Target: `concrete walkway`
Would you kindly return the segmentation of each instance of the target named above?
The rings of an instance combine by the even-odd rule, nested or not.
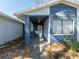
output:
[[[41,40],[37,38],[37,39],[34,40],[33,38],[33,44],[32,42],[33,48],[33,59],[43,59],[41,57],[43,46],[45,45],[46,41],[45,40],[41,41],[39,41]]]
[[[41,54],[40,50],[39,45],[34,45],[33,50],[33,59],[41,59]]]

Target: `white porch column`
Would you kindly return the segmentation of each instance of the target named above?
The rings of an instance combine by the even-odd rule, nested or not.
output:
[[[77,9],[77,40],[79,43],[79,9]]]
[[[50,44],[50,20],[51,20],[49,15],[48,24],[48,37],[47,42],[48,40],[47,44]]]

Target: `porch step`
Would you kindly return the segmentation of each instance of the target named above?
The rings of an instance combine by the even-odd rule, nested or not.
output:
[[[34,44],[33,47],[33,56],[32,54],[33,58],[34,59],[45,59],[41,57],[43,46],[47,43],[40,44],[42,43],[38,44]]]
[[[44,59],[41,57],[43,46],[48,42],[42,38],[38,39],[40,38],[34,38],[32,43],[33,47],[32,59]]]

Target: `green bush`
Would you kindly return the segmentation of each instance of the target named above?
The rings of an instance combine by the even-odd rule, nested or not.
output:
[[[74,36],[70,36],[72,37],[67,37],[62,40],[60,40],[60,44],[61,43],[67,47],[67,48],[77,52],[79,52],[79,43],[75,38]]]

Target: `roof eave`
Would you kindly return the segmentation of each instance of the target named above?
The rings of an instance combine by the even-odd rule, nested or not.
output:
[[[24,25],[25,22],[17,18],[15,18],[2,12],[0,12],[0,16],[4,17],[10,20],[16,21],[20,23],[23,23]]]
[[[64,0],[58,0],[60,1],[56,1],[54,2],[52,1],[46,4],[40,5],[38,8],[38,6],[30,9],[28,10],[26,9],[22,11],[15,13],[13,14],[16,16],[29,15],[27,14],[37,10],[47,7],[57,4],[61,3],[69,5],[78,9],[79,9],[79,5],[73,2],[71,2]],[[25,13],[26,13],[26,14],[25,15]]]
[[[37,6],[33,7],[32,8],[27,10],[27,9],[22,10],[24,11],[20,11],[13,14],[16,16],[20,16],[25,14],[23,13],[29,13],[43,8],[50,6],[52,3],[53,5],[58,3],[62,1],[60,0],[58,1],[51,1],[47,3]]]

